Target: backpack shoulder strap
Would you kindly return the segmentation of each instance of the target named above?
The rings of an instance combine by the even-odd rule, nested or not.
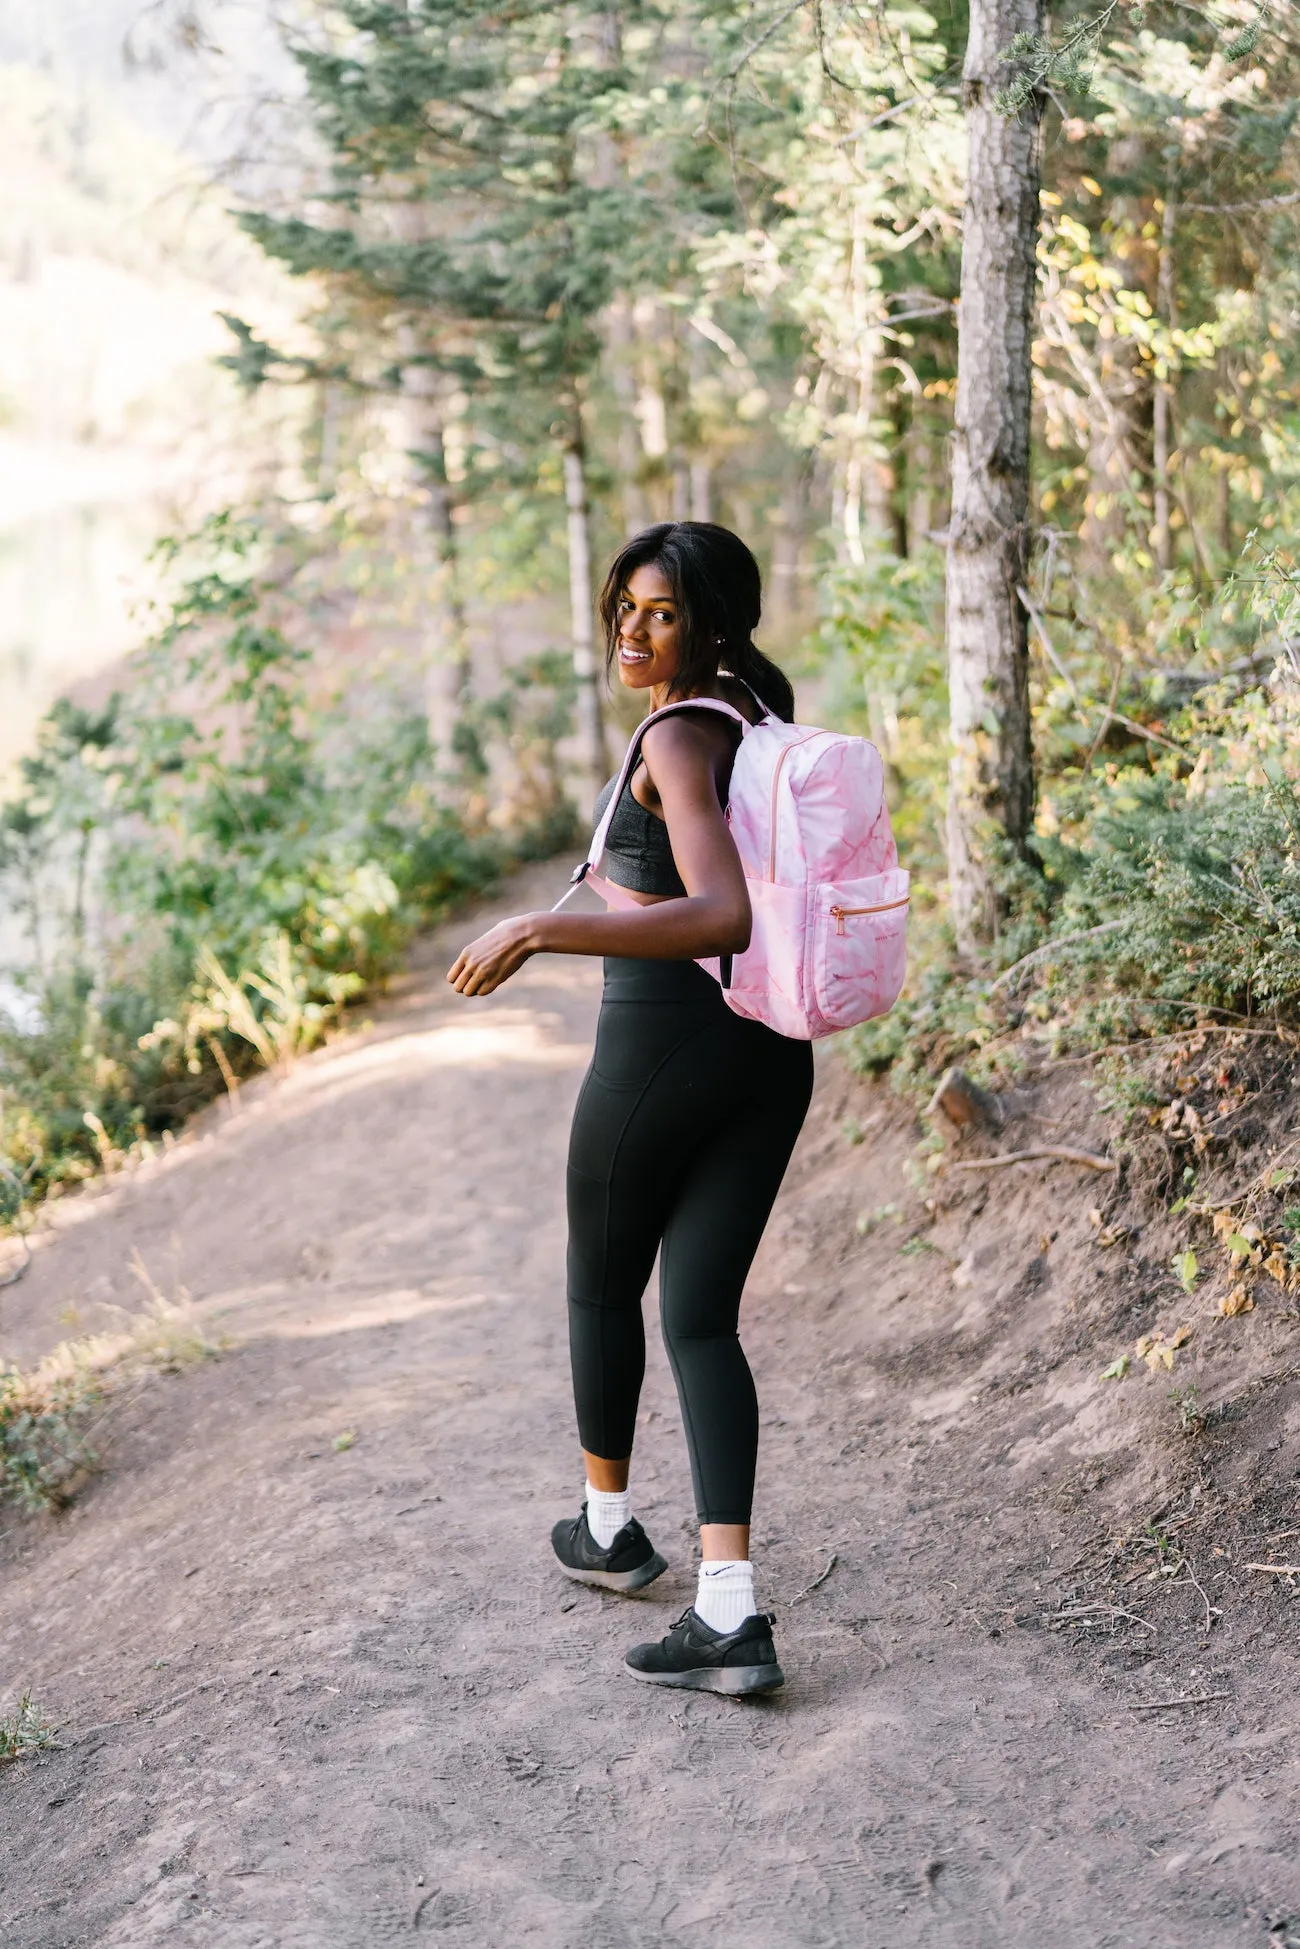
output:
[[[653,725],[669,715],[686,710],[705,709],[726,715],[742,726],[742,737],[755,727],[734,707],[720,700],[700,698],[671,703],[649,714],[634,731],[605,811],[594,832],[587,857],[571,877],[570,886],[552,911],[557,911],[589,874],[598,870],[604,855],[609,827],[628,780],[637,763],[644,734]]]
[[[725,670],[720,673],[730,678],[731,681],[746,691],[757,707],[760,713],[759,723],[772,718],[773,714],[769,707],[753,687],[744,679],[736,675],[734,671]]]

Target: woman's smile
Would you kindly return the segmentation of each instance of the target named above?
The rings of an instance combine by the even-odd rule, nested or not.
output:
[[[634,570],[620,594],[617,608],[618,622],[617,661],[620,679],[627,688],[660,690],[672,684],[680,666],[680,624],[678,608],[663,570],[649,563]]]

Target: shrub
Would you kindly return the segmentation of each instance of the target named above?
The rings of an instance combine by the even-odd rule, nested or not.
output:
[[[304,544],[285,530],[223,514],[194,537],[161,550],[177,586],[134,670],[130,694],[96,715],[59,703],[22,768],[22,793],[0,811],[0,879],[25,925],[31,953],[0,1016],[0,1155],[30,1200],[114,1164],[254,1066],[280,1066],[320,1041],[347,1005],[394,970],[415,930],[495,879],[512,860],[554,850],[574,834],[555,751],[570,718],[572,679],[558,658],[535,658],[465,720],[454,760],[434,753],[424,717],[380,682],[357,681],[340,703],[314,696],[312,662],[297,641],[319,605]],[[492,742],[504,749],[504,778],[486,790]],[[12,1180],[5,1176],[5,1221],[12,1222]]]
[[[80,1478],[95,1465],[94,1411],[128,1381],[149,1372],[174,1372],[215,1355],[220,1349],[199,1323],[183,1290],[174,1301],[163,1296],[137,1254],[132,1266],[146,1293],[146,1304],[139,1314],[123,1316],[120,1328],[62,1342],[30,1371],[0,1363],[0,1500],[11,1500],[27,1513],[62,1506],[69,1498]]]
[[[35,1752],[48,1749],[54,1745],[56,1730],[48,1721],[28,1690],[22,1694],[14,1713],[0,1720],[0,1764],[19,1760]]]

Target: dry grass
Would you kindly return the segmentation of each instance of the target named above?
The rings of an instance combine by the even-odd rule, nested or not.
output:
[[[11,1500],[29,1513],[64,1506],[96,1462],[95,1444],[110,1418],[153,1374],[177,1372],[222,1350],[202,1326],[183,1287],[170,1299],[159,1289],[136,1252],[132,1266],[146,1293],[146,1303],[139,1313],[120,1312],[121,1324],[99,1333],[65,1340],[30,1370],[0,1364],[0,1500]]]
[[[35,1752],[48,1749],[54,1745],[56,1728],[46,1721],[29,1690],[24,1692],[12,1714],[0,1720],[0,1765],[21,1759]]]

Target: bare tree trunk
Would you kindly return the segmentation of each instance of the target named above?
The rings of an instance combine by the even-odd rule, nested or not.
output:
[[[909,529],[910,495],[911,425],[913,417],[913,402],[903,387],[898,386],[892,394],[890,405],[890,441],[892,460],[889,485],[891,490],[887,510],[892,536],[893,551],[899,560],[907,560],[912,543]]]
[[[1083,562],[1091,573],[1104,579],[1111,574],[1114,556],[1139,523],[1148,536],[1152,531],[1139,511],[1155,472],[1153,455],[1155,399],[1148,366],[1133,338],[1119,333],[1096,339],[1093,387],[1089,387],[1087,457],[1088,488],[1080,534]],[[1108,145],[1107,168],[1112,178],[1134,177],[1142,166],[1142,139],[1126,132]],[[1106,253],[1107,272],[1127,285],[1142,276],[1143,259],[1119,255],[1114,243]],[[1112,200],[1109,210],[1119,232],[1128,220],[1140,232],[1146,213],[1138,198],[1121,196]],[[1157,303],[1155,289],[1146,289],[1143,295]]]
[[[627,536],[635,534],[650,524],[650,514],[641,478],[642,447],[636,420],[637,386],[633,365],[635,342],[631,309],[626,296],[620,293],[612,301],[607,316],[607,337],[611,382],[619,412],[615,460],[623,524]]]
[[[893,525],[890,498],[893,483],[892,470],[873,440],[872,426],[879,409],[878,365],[879,339],[873,334],[864,348],[864,361],[870,361],[860,404],[861,431],[863,459],[863,512],[866,529],[877,549],[887,548],[892,537]]]
[[[585,452],[580,419],[575,411],[572,431],[562,454],[568,517],[568,545],[573,667],[577,683],[577,724],[582,766],[598,790],[606,781],[607,763],[598,670],[594,641],[589,516],[585,469]]]
[[[854,451],[848,457],[844,465],[841,495],[843,547],[843,555],[853,566],[862,567],[866,558],[862,538],[862,465],[860,455]]]
[[[694,522],[708,522],[712,521],[711,468],[708,459],[701,455],[691,460],[689,468],[689,519]]]
[[[1158,567],[1164,572],[1173,566],[1170,478],[1173,443],[1173,383],[1171,375],[1156,379],[1153,403],[1154,518],[1153,543]],[[1162,322],[1171,330],[1176,326],[1174,269],[1175,193],[1172,180],[1166,190],[1159,257],[1157,312]]]
[[[811,492],[811,461],[792,454],[787,461],[787,477],[772,523],[772,548],[768,606],[770,622],[779,639],[783,633],[792,634],[802,608],[802,593],[799,583],[800,556],[804,535],[805,512]]]
[[[909,508],[909,531],[911,548],[916,551],[921,543],[931,540],[934,521],[931,480],[931,453],[927,430],[914,406],[910,422],[906,464]]]
[[[412,365],[404,373],[402,395],[403,435],[413,472],[413,483],[427,495],[427,534],[432,546],[431,606],[435,619],[426,659],[425,693],[430,740],[437,751],[449,754],[456,722],[470,694],[471,670],[452,496],[447,475],[444,436],[444,407],[436,378],[424,366]]]
[[[671,519],[675,522],[683,522],[691,519],[691,475],[685,455],[678,451],[673,454],[671,472]]]
[[[969,149],[961,283],[957,392],[952,451],[952,500],[947,563],[947,623],[951,742],[948,819],[950,910],[960,951],[971,953],[995,936],[998,923],[997,854],[1004,844],[1022,855],[1032,826],[1034,785],[1028,688],[1028,619],[1015,593],[1027,577],[1031,393],[1031,335],[1039,212],[1038,103],[1030,102],[1015,119],[998,114],[993,97],[1011,76],[999,56],[1017,34],[1042,32],[1043,0],[972,0],[964,79],[965,118]]]

